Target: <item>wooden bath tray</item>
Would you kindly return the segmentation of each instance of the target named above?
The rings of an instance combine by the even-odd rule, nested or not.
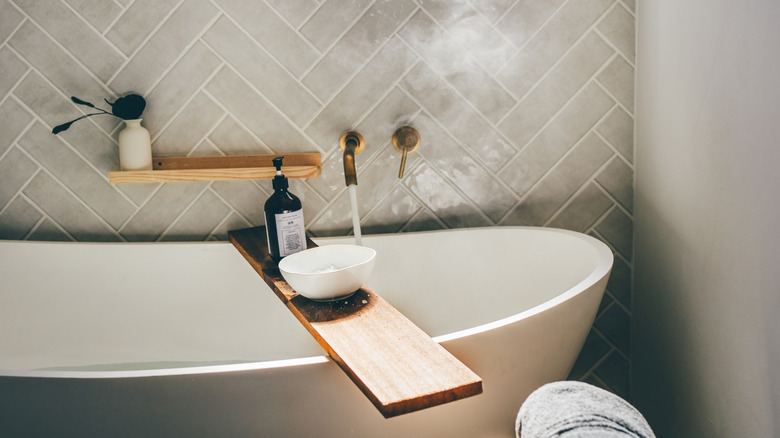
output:
[[[386,418],[434,406],[482,393],[482,379],[473,372],[382,298],[365,286],[349,298],[329,303],[314,302],[296,293],[283,278],[275,262],[269,257],[264,226],[228,232],[230,240],[275,293],[310,333]],[[318,246],[307,238],[308,248]]]
[[[273,158],[280,156],[285,156],[284,165],[281,170],[289,178],[310,178],[317,177],[321,171],[321,157],[319,152],[308,153],[265,154],[257,155],[161,157],[153,157],[153,170],[137,171],[121,171],[109,172],[109,182],[113,184],[128,183],[181,182],[250,179],[271,179],[277,174],[272,162]]]

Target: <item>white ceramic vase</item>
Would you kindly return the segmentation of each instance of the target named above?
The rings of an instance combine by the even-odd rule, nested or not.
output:
[[[149,132],[141,125],[141,119],[134,119],[132,120],[124,120],[126,126],[119,134],[119,147],[120,169],[123,171],[152,170],[152,161],[151,144]]]

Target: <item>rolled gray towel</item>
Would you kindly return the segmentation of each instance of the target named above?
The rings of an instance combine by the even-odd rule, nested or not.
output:
[[[518,438],[549,438],[554,437],[577,438],[656,438],[643,416],[630,404],[618,396],[589,384],[581,382],[565,381],[546,384],[532,393],[521,406],[516,421],[516,434]]]

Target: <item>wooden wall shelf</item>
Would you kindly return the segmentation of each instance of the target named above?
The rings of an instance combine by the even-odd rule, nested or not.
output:
[[[265,227],[257,227],[228,232],[232,243],[294,315],[385,417],[391,417],[476,395],[482,393],[482,379],[473,372],[386,301],[364,285],[351,297],[343,300],[326,303],[312,301],[298,294],[283,278],[276,264],[268,254]],[[318,246],[307,237],[308,248]]]
[[[109,172],[109,182],[113,184],[126,183],[142,183],[204,181],[250,179],[271,179],[276,173],[272,160],[278,156],[285,156],[282,171],[288,178],[310,178],[317,177],[321,171],[321,156],[319,152],[314,153],[298,153],[247,155],[215,156],[159,157],[153,158],[153,170],[143,171],[123,171]]]

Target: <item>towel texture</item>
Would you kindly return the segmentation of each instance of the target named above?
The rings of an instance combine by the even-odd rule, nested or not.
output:
[[[547,384],[533,392],[522,405],[516,420],[516,433],[518,438],[551,438],[555,437],[572,438],[656,438],[643,416],[632,406],[620,397],[589,384],[581,382],[566,381]]]

